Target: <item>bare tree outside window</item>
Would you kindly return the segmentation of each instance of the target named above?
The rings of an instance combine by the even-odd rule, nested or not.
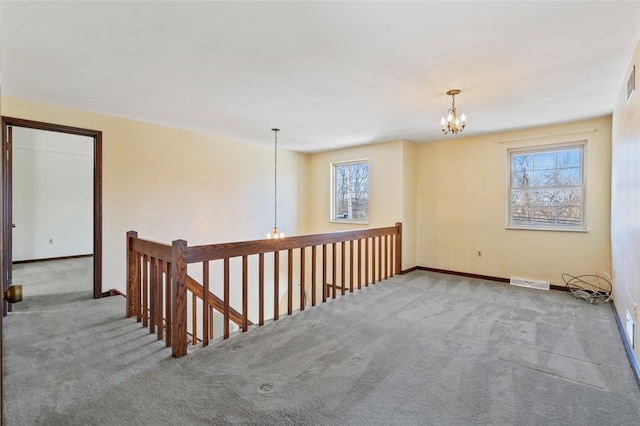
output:
[[[369,174],[368,161],[356,161],[358,162],[334,163],[333,167],[332,220],[339,221],[368,222],[368,180]]]
[[[510,179],[510,187],[509,226],[518,228],[549,229],[584,229],[584,144],[543,149],[513,150],[509,152],[511,174]]]

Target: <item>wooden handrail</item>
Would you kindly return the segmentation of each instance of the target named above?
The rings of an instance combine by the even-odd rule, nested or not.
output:
[[[137,237],[132,240],[131,249],[136,252],[143,253],[148,255],[162,260],[167,262],[171,262],[172,258],[172,247],[168,245],[147,240],[139,239]]]
[[[386,235],[395,235],[398,231],[397,225],[393,227],[348,231],[344,231],[320,234],[301,236],[296,236],[279,239],[268,239],[249,241],[196,246],[188,247],[187,263],[192,263],[236,257],[296,249],[303,247],[320,246],[325,244],[338,243]]]
[[[152,333],[157,333],[159,339],[165,339],[174,357],[186,356],[188,343],[187,320],[187,305],[190,297],[192,302],[192,344],[200,340],[205,347],[213,336],[213,310],[223,315],[223,339],[230,336],[230,322],[234,323],[244,332],[253,324],[248,317],[250,279],[257,280],[258,302],[258,326],[264,325],[265,277],[265,254],[273,253],[273,321],[278,320],[280,315],[280,281],[285,281],[282,288],[287,290],[286,309],[287,316],[293,313],[293,300],[294,279],[300,287],[299,309],[304,311],[307,300],[307,282],[310,286],[312,306],[357,290],[401,273],[402,245],[402,223],[396,223],[394,227],[389,227],[261,240],[195,246],[189,247],[184,239],[173,241],[172,246],[141,239],[134,230],[127,233],[127,317],[135,316]],[[223,260],[223,298],[219,297],[210,290],[209,262]],[[186,273],[188,263],[202,263],[203,279],[202,284]],[[241,291],[242,305],[240,313],[230,305],[231,289]],[[258,256],[258,277],[250,277],[248,269],[249,256]],[[231,282],[231,258],[240,258],[242,262],[241,279],[235,273]],[[294,275],[294,250],[299,253],[297,271]],[[281,278],[281,260],[287,265]],[[322,299],[318,300],[316,290],[321,290]],[[287,256],[281,257],[279,252],[284,252]],[[327,247],[332,251],[329,257]]]

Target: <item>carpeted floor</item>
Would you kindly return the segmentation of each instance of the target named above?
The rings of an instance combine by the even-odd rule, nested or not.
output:
[[[5,425],[204,425],[244,424],[257,425],[624,425],[640,424],[640,391],[629,366],[609,304],[591,305],[560,292],[524,289],[493,282],[416,271],[244,333],[177,359],[134,320],[124,318],[125,300],[119,296],[92,301],[90,286],[68,298],[47,294],[30,296],[25,287],[25,300],[5,321],[4,362]],[[72,281],[74,272],[59,275]]]

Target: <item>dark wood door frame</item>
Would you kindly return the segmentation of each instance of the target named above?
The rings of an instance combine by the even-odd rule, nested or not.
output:
[[[93,154],[94,160],[93,189],[93,298],[102,298],[102,149],[102,132],[98,131],[62,125],[2,116],[2,186],[3,190],[2,203],[2,244],[0,248],[0,255],[2,259],[2,283],[3,290],[7,288],[9,283],[6,277],[10,277],[12,264],[12,159],[12,127],[20,127],[86,136],[93,138]]]

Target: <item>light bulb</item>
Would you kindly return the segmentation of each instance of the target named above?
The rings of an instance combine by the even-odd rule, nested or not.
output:
[[[463,125],[466,121],[466,117],[464,113],[463,113],[461,117],[461,118]]]
[[[441,125],[444,126],[446,125],[446,122],[444,117],[442,117],[441,121]]]
[[[280,234],[277,227],[274,227],[272,233],[268,233],[267,235],[267,239],[274,239],[283,238],[284,236],[284,235],[281,231]]]

